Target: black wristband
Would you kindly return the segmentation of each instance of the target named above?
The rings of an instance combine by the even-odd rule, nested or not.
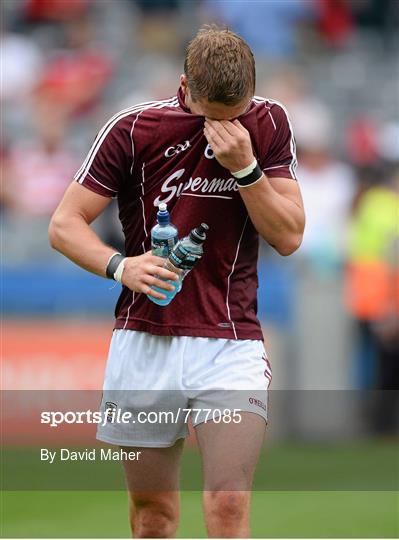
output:
[[[110,259],[106,268],[106,274],[107,278],[115,280],[114,275],[121,261],[125,259],[125,256],[124,256],[119,253],[115,253]]]
[[[262,169],[261,168],[257,162],[256,166],[251,173],[241,178],[237,178],[237,183],[239,187],[248,187],[253,184],[257,182],[262,177],[263,173]]]

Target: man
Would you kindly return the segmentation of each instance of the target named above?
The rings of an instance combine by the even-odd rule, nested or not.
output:
[[[203,462],[205,519],[209,537],[249,537],[249,504],[252,478],[265,432],[267,389],[271,376],[256,311],[258,233],[282,255],[289,255],[300,246],[304,227],[304,211],[295,173],[296,161],[294,136],[285,109],[274,101],[254,97],[255,67],[252,51],[240,37],[227,30],[209,27],[200,30],[187,49],[184,70],[176,98],[141,104],[116,114],[100,131],[86,159],[52,219],[49,232],[51,245],[88,271],[122,281],[123,289],[116,307],[116,321],[105,376],[104,391],[118,391],[120,403],[108,402],[108,406],[137,411],[141,405],[130,390],[159,391],[150,399],[152,408],[160,410],[165,390],[177,390],[172,407],[192,407],[200,410],[193,421]],[[139,462],[125,462],[132,531],[136,537],[173,537],[178,525],[179,506],[178,481],[180,455],[187,430],[184,420],[166,425],[107,425],[97,433],[100,440],[143,451]],[[159,202],[166,202],[181,237],[203,221],[210,227],[203,258],[184,281],[182,290],[167,307],[159,307],[145,296],[163,297],[151,287],[170,290],[178,276],[163,268],[164,259],[150,255],[150,232]],[[120,217],[126,239],[126,259],[119,255],[96,236],[89,224],[102,212],[113,196],[118,198]],[[225,410],[224,390],[238,390],[242,404],[238,422],[206,421],[205,410]]]

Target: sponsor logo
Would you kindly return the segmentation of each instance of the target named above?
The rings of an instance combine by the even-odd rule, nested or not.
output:
[[[266,411],[266,407],[265,403],[260,400],[256,398],[251,397],[249,398],[249,402],[252,406],[253,405],[257,406],[261,408],[265,411]]]
[[[190,142],[191,141],[187,140],[182,144],[177,144],[176,146],[172,146],[167,149],[164,154],[164,156],[168,158],[178,154],[186,150],[191,147]]]
[[[222,323],[218,323],[218,326],[222,328],[230,328],[232,327],[231,323],[227,322],[220,322]]]
[[[233,177],[225,179],[223,178],[216,178],[210,179],[199,177],[191,177],[186,181],[179,181],[186,171],[183,168],[176,171],[166,178],[161,187],[161,192],[163,195],[158,196],[154,201],[154,206],[158,206],[162,202],[167,203],[174,197],[180,197],[183,192],[188,192],[194,194],[207,194],[210,196],[216,196],[230,192],[238,191],[237,181]]]

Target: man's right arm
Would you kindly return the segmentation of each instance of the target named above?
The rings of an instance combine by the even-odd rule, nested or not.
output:
[[[102,277],[106,277],[106,266],[111,256],[118,251],[113,248],[104,244],[94,231],[90,225],[104,210],[110,202],[110,198],[97,194],[76,182],[72,182],[58,207],[54,213],[49,226],[49,240],[52,247],[83,268]],[[148,252],[138,256],[127,258],[122,276],[122,283],[132,291],[151,295],[162,300],[165,296],[152,289],[151,286],[156,286],[166,290],[172,290],[173,286],[155,276],[174,281],[178,279],[177,275],[163,268],[164,259]]]

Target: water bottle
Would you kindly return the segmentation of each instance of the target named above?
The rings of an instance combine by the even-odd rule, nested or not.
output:
[[[203,223],[200,226],[192,230],[189,235],[180,240],[173,249],[166,261],[164,267],[167,269],[180,275],[179,281],[175,282],[168,280],[168,282],[175,286],[175,290],[171,291],[164,290],[157,287],[152,287],[157,291],[165,295],[166,299],[159,299],[149,296],[147,297],[159,306],[165,306],[169,304],[177,293],[181,290],[183,280],[201,258],[203,254],[203,244],[206,239],[206,231],[210,229],[207,224]]]
[[[178,232],[176,227],[170,223],[170,217],[166,203],[160,203],[158,207],[157,218],[157,223],[151,230],[151,244],[152,254],[161,257],[167,258],[178,241]]]

